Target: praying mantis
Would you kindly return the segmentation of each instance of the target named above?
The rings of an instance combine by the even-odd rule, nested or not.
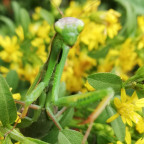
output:
[[[69,49],[73,46],[76,41],[79,34],[82,30],[84,26],[84,24],[81,20],[71,17],[67,17],[61,19],[55,23],[55,29],[57,33],[56,33],[54,37],[51,45],[51,49],[48,60],[46,62],[43,67],[40,71],[37,77],[32,85],[29,90],[25,98],[25,104],[24,109],[22,113],[22,119],[26,116],[29,106],[35,101],[39,98],[43,100],[40,101],[42,101],[41,105],[45,106],[46,111],[49,116],[53,119],[57,127],[61,130],[62,128],[58,122],[55,118],[51,109],[49,108],[53,105],[60,106],[78,106],[87,104],[100,99],[113,93],[111,89],[105,89],[105,90],[89,92],[84,94],[78,94],[60,98],[58,98],[58,94],[59,90],[61,76],[68,53]],[[52,89],[50,85],[50,84],[52,83]]]
[[[101,99],[107,96],[111,98],[114,94],[112,89],[106,89],[89,92],[82,94],[77,94],[58,98],[59,93],[60,83],[60,81],[61,77],[65,63],[69,50],[75,43],[80,33],[83,29],[84,28],[84,24],[82,20],[72,17],[66,17],[57,21],[54,26],[56,33],[51,43],[51,49],[47,60],[43,66],[41,67],[39,72],[35,80],[28,91],[25,97],[24,101],[24,105],[21,117],[23,120],[27,114],[28,110],[32,103],[33,103],[38,100],[39,102],[40,109],[44,108],[45,109],[47,114],[52,120],[60,131],[61,130],[63,129],[53,112],[53,107],[55,106],[59,107],[63,106],[70,107],[80,107]],[[34,111],[34,116],[31,121],[36,121],[40,115],[41,111]]]

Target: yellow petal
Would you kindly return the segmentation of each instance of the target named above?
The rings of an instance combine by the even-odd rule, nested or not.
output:
[[[127,144],[131,144],[131,135],[128,129],[128,127],[126,127],[126,133],[125,140]]]
[[[126,123],[127,121],[128,125],[132,127],[132,125],[133,125],[131,120],[127,118],[126,119]]]
[[[138,139],[138,141],[134,144],[144,144],[144,139],[142,138]]]
[[[115,106],[118,108],[120,108],[121,104],[121,101],[117,98],[115,98],[114,101]]]
[[[119,115],[117,112],[116,114],[112,116],[108,119],[107,120],[106,122],[109,123],[116,119]]]
[[[137,100],[135,104],[136,106],[140,107],[144,107],[144,98],[140,98],[142,99]]]
[[[121,90],[121,101],[124,102],[125,102],[127,97],[126,94],[125,89],[123,87]]]
[[[117,140],[117,144],[122,144],[122,142],[118,141]]]
[[[20,93],[17,93],[12,95],[13,97],[13,99],[18,100],[22,99],[21,98],[21,97]]]
[[[125,125],[126,121],[125,117],[121,116],[122,120]]]
[[[133,112],[132,114],[131,112],[130,118],[134,123],[138,123],[142,118],[140,115],[135,112]]]

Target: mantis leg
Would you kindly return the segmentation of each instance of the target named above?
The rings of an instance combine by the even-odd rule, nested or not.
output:
[[[39,98],[39,105],[42,109],[44,107],[46,98],[46,93],[44,92],[42,92],[41,96]],[[37,120],[39,117],[41,113],[41,109],[37,110],[35,110],[34,113],[34,117],[33,115],[32,121],[35,121],[33,122],[37,121]]]
[[[105,89],[97,91],[90,92],[83,94],[78,94],[65,97],[59,98],[56,102],[55,100],[55,105],[60,106],[72,106],[77,107],[81,106],[86,105],[93,102],[101,99],[107,96],[109,96],[113,97],[114,93],[114,91],[110,88],[106,89]]]

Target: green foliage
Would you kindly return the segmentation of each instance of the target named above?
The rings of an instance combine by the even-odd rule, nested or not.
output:
[[[97,73],[95,74],[89,75],[87,79],[88,79],[88,81],[92,87],[93,86],[95,89],[103,89],[108,87],[112,87],[115,91],[120,91],[120,90],[122,86],[122,81],[120,77],[114,74],[110,73]]]
[[[19,82],[19,78],[17,72],[13,70],[12,70],[8,72],[6,76],[6,80],[9,86],[10,87],[11,87],[13,92],[15,92],[16,88],[17,89]]]
[[[14,18],[17,25],[21,24],[20,23],[20,6],[16,1],[12,1],[11,5],[12,3],[12,7],[14,12]]]
[[[118,140],[123,142],[125,138],[125,126],[120,117],[118,117],[118,118],[111,122],[111,125],[114,131],[116,136],[117,136]],[[116,113],[114,109],[110,106],[107,106],[106,109],[109,116],[109,117],[114,115]]]
[[[15,26],[12,20],[4,16],[0,15],[0,21],[4,22],[7,26],[11,34],[14,34],[15,28]]]
[[[76,131],[72,130],[66,130],[68,129],[64,130],[63,130],[59,132],[58,139],[58,144],[78,144],[82,143],[82,141],[83,135],[80,133]]]
[[[27,33],[29,24],[30,24],[30,19],[29,14],[25,9],[21,8],[20,11],[20,16],[19,14],[20,18],[20,22],[23,28],[25,33]]]
[[[17,114],[16,106],[12,97],[12,95],[10,91],[10,89],[6,81],[3,77],[4,76],[0,75],[0,108],[1,106],[0,111],[0,120],[4,126],[9,125],[7,124],[11,124],[16,120]]]
[[[41,9],[40,12],[40,16],[44,19],[51,25],[54,23],[54,18],[52,14],[46,10],[45,9]]]

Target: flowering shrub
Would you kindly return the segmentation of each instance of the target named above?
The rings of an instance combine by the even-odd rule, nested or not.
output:
[[[29,143],[36,144],[57,143],[61,144],[68,143],[74,144],[87,143],[115,143],[119,144],[124,143],[130,144],[133,143],[140,144],[144,143],[143,135],[144,133],[144,115],[143,111],[144,103],[144,27],[144,4],[142,0],[138,1],[131,0],[114,0],[115,10],[110,4],[102,2],[98,0],[93,1],[89,0],[82,2],[77,1],[63,2],[60,0],[54,1],[50,0],[48,10],[39,5],[36,6],[34,10],[29,11],[24,8],[17,1],[11,1],[11,10],[13,13],[13,17],[0,15],[0,86],[0,143]],[[70,49],[65,62],[64,61],[64,51],[63,47],[67,46],[61,34],[62,29],[54,30],[54,24],[61,16],[59,12],[59,8],[63,10],[63,17],[74,17],[82,20],[85,25],[76,42]],[[56,55],[58,50],[54,52],[53,47],[62,48],[61,52]],[[4,0],[3,7],[7,7]],[[83,25],[80,25],[77,29],[81,29]]]

